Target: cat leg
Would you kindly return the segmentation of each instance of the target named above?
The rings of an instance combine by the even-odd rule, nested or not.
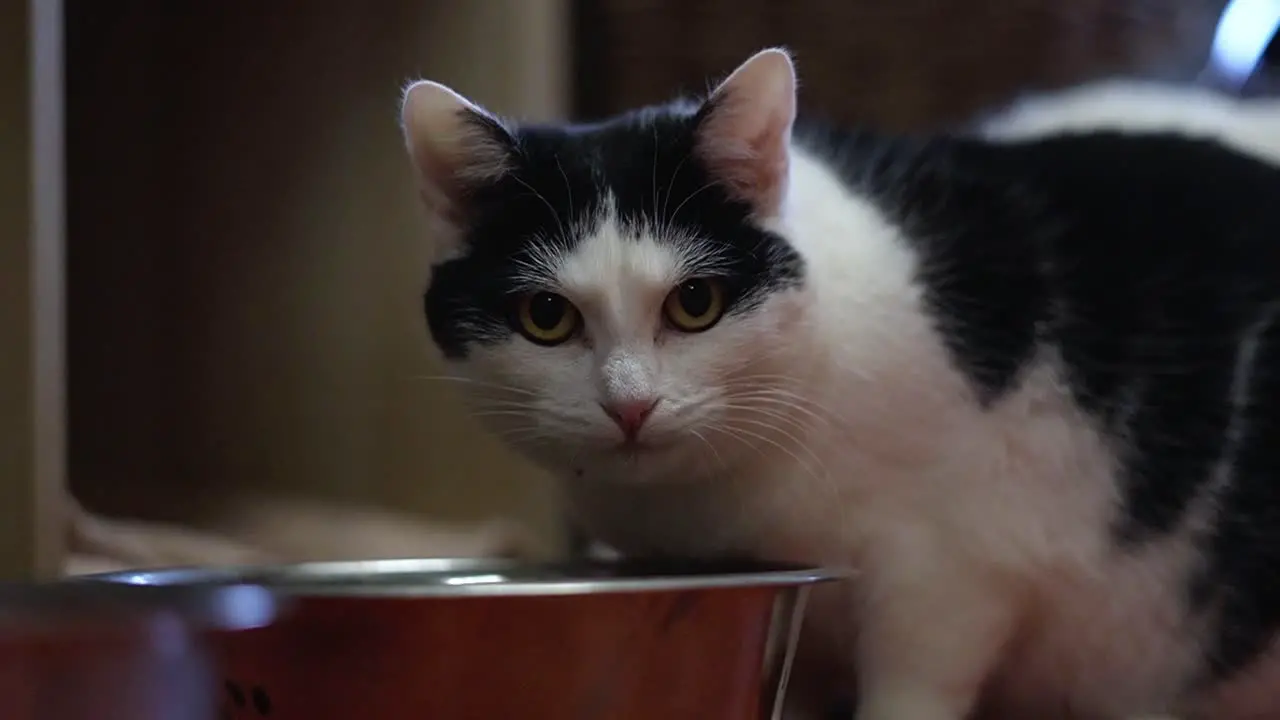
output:
[[[859,634],[857,654],[860,697],[856,720],[963,720],[973,712],[983,685],[1000,660],[1002,653],[1014,631],[1020,603],[1013,584],[982,571],[950,563],[956,559],[939,552],[928,558],[912,558],[909,554],[893,553],[897,565],[886,565],[883,572],[864,574],[865,592],[858,622]]]

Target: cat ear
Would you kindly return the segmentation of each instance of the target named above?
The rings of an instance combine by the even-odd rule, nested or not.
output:
[[[746,61],[713,91],[699,112],[695,150],[712,173],[735,198],[750,203],[761,216],[777,215],[787,190],[791,134],[796,112],[796,75],[791,58],[785,50],[775,48],[761,51]]]
[[[466,195],[474,189],[497,180],[510,170],[515,146],[512,136],[497,118],[445,85],[425,80],[411,84],[404,93],[401,111],[401,121],[407,148],[418,174],[422,196],[428,207],[450,221],[457,222],[464,210]]]

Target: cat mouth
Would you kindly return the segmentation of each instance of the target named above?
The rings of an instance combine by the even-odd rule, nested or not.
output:
[[[671,443],[651,438],[629,438],[617,441],[611,448],[614,453],[622,455],[639,456],[656,453],[669,447]]]
[[[616,443],[613,447],[614,452],[625,455],[630,454],[638,455],[651,452],[657,447],[647,441],[629,440],[624,440]]]

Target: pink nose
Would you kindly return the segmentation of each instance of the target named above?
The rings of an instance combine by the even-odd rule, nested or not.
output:
[[[602,404],[605,413],[615,421],[628,440],[634,440],[644,423],[658,403],[659,399],[643,399],[639,400],[628,400]]]

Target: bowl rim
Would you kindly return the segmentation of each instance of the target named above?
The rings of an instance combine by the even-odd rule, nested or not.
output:
[[[195,628],[235,630],[259,627],[273,622],[280,613],[279,598],[267,589],[250,583],[229,582],[212,585],[165,585],[85,583],[78,577],[35,583],[0,583],[0,622],[30,627],[83,619],[88,621],[169,618],[175,618]]]
[[[847,570],[796,564],[757,563],[734,566],[705,563],[673,564],[665,574],[657,563],[584,561],[580,562],[526,562],[493,558],[403,558],[379,560],[349,560],[261,566],[187,567],[125,571],[82,576],[85,581],[151,586],[198,586],[232,584],[254,584],[287,598],[363,597],[414,598],[517,597],[795,587],[845,579],[852,574]],[[650,567],[654,570],[621,577],[588,577],[585,572]],[[404,584],[360,584],[358,578],[371,575],[406,575]],[[544,578],[519,576],[555,570],[565,574]],[[515,579],[505,579],[506,572],[515,574]],[[581,568],[583,577],[572,576]]]

